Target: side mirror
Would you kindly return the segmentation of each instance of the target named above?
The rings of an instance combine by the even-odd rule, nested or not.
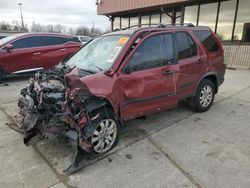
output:
[[[127,66],[123,69],[123,73],[128,74],[130,74],[132,71],[130,67],[128,66]]]
[[[12,44],[8,44],[2,49],[4,49],[9,52],[10,51],[15,48],[14,47]]]

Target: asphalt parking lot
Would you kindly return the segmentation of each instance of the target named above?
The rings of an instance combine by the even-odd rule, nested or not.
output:
[[[37,142],[31,147],[24,146],[21,134],[15,131],[8,126],[13,124],[14,116],[18,114],[17,101],[20,89],[29,81],[27,76],[9,78],[0,84],[0,159],[1,163],[0,172],[0,187],[51,187],[55,188],[68,187],[165,187],[250,187],[250,78],[250,71],[227,70],[225,82],[221,88],[210,111],[200,114],[195,113],[183,102],[178,108],[149,116],[145,120],[139,119],[128,122],[126,127],[122,129],[119,145],[113,150],[104,156],[93,159],[83,160],[83,168],[73,175],[64,176],[62,172],[69,163],[71,149],[66,145],[56,138]]]

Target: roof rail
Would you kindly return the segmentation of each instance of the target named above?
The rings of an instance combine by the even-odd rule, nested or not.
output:
[[[156,26],[160,28],[177,26],[193,27],[196,27],[191,23],[175,24],[165,24],[162,23],[158,24],[143,24],[133,25],[125,28],[119,29],[121,30],[125,30],[130,29],[136,27],[147,26],[151,27],[149,26]]]
[[[120,29],[123,30],[130,29],[136,27],[147,26],[151,27],[149,26],[156,26],[165,25],[163,24],[137,24],[139,25],[134,25],[124,28]]]

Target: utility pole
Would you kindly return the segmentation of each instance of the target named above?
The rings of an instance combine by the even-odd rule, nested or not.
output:
[[[24,31],[25,30],[23,18],[22,11],[22,3],[21,2],[19,3],[18,4],[20,8],[21,19],[22,25],[22,30]]]

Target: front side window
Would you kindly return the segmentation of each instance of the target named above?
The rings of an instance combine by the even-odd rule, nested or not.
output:
[[[197,50],[196,45],[189,35],[188,35],[184,32],[177,32],[176,35],[178,51],[178,58],[179,60],[191,57],[197,54]]]
[[[14,41],[12,44],[14,47],[14,49],[27,48],[35,47],[39,47],[40,45],[40,37],[36,36],[30,36],[32,37],[23,38],[19,40]]]
[[[93,72],[97,72],[106,71],[110,69],[113,65],[119,55],[130,37],[126,35],[111,35],[109,36],[102,36],[97,38],[93,40],[80,50],[67,61],[66,63],[70,68],[76,67],[83,70],[87,70]]]
[[[130,70],[131,71],[136,71],[154,68],[162,66],[173,63],[174,58],[173,47],[173,39],[172,34],[160,34],[162,35],[158,35],[151,37],[144,41],[144,43],[139,47],[126,66],[126,68]]]
[[[199,31],[194,31],[194,33],[200,41],[209,52],[211,52],[218,51],[219,50],[219,46],[218,46],[217,42],[211,32],[206,30],[201,30]]]

